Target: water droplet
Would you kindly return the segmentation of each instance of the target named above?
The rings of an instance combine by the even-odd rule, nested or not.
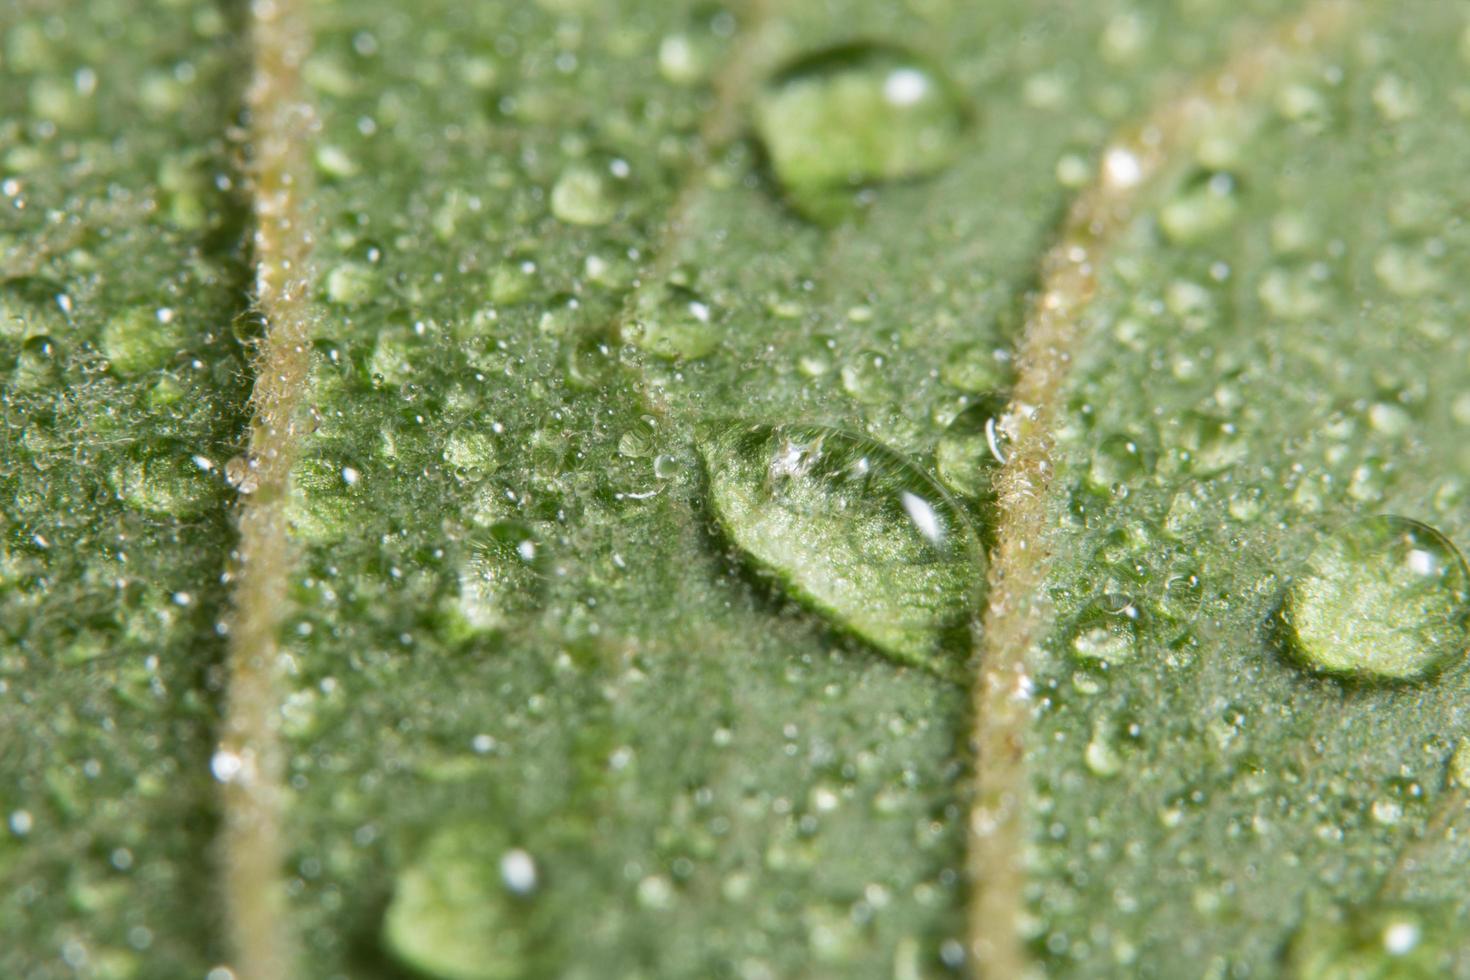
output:
[[[524,931],[518,927],[516,905],[533,900],[514,887],[525,882],[523,862],[511,857],[517,852],[503,848],[502,835],[493,827],[465,823],[440,830],[430,838],[415,861],[396,875],[393,897],[383,920],[383,938],[388,949],[403,963],[430,976],[460,980],[502,980],[524,974],[526,955]],[[535,865],[527,853],[532,881],[530,894],[534,894]]]
[[[713,307],[694,291],[678,285],[666,284],[641,291],[637,297],[633,318],[621,328],[622,339],[656,356],[671,359],[696,359],[712,352],[719,344],[720,336]]]
[[[1122,768],[1122,760],[1117,751],[1101,733],[1095,733],[1084,750],[1084,760],[1089,771],[1100,777],[1109,777],[1118,774]]]
[[[1433,528],[1413,520],[1385,515],[1354,521],[1329,534],[1315,548],[1288,593],[1283,609],[1293,651],[1303,665],[1317,671],[1370,679],[1405,680],[1428,676],[1470,648],[1470,570],[1451,542]]]
[[[101,339],[101,349],[113,370],[124,375],[136,374],[163,366],[180,347],[182,340],[180,325],[171,311],[140,306],[127,309],[111,317],[103,327]]]
[[[899,48],[871,43],[856,43],[821,50],[797,60],[773,77],[763,88],[754,107],[756,129],[768,153],[773,172],[796,208],[816,220],[839,220],[850,203],[849,189],[877,182],[917,178],[938,172],[950,163],[959,150],[966,122],[962,101],[953,85],[922,58]]]
[[[952,350],[939,368],[940,379],[943,383],[964,392],[975,394],[987,393],[1005,386],[1010,380],[1011,369],[1009,352],[991,345],[977,344],[967,344]]]
[[[1175,449],[1181,467],[1198,476],[1213,476],[1233,467],[1247,458],[1249,445],[1241,437],[1236,425],[1228,420],[1204,413],[1191,411],[1181,414],[1175,426],[1167,430],[1170,442]]]
[[[1002,428],[1002,416],[1008,406],[1003,396],[994,395],[978,401],[956,415],[935,446],[935,465],[938,478],[951,491],[973,498],[984,496],[989,490],[992,475],[996,467],[1004,463],[1009,441]]]
[[[360,485],[349,485],[341,476],[344,463],[326,458],[305,458],[297,461],[290,474],[290,490],[286,510],[292,530],[306,541],[318,544],[335,541],[348,536],[359,523],[357,514]],[[243,483],[238,489],[245,492]]]
[[[844,365],[840,372],[841,383],[844,391],[855,400],[863,404],[878,404],[891,401],[896,397],[897,391],[889,376],[886,355],[875,351],[862,351],[850,362]]]
[[[828,334],[815,334],[805,338],[797,355],[796,368],[804,376],[810,378],[822,377],[834,368],[833,355],[836,345],[835,339]],[[1466,396],[1466,417],[1470,420],[1470,396]]]
[[[525,257],[508,260],[499,264],[490,275],[489,297],[494,304],[501,306],[509,306],[525,302],[532,297],[538,285],[538,269],[535,261]]]
[[[1447,777],[1450,783],[1463,789],[1470,789],[1470,737],[1460,739],[1449,761]]]
[[[942,489],[898,454],[870,440],[821,427],[756,425],[723,421],[704,426],[698,446],[707,470],[712,507],[726,535],[754,565],[774,576],[794,596],[898,660],[939,670],[963,658],[974,599],[984,582],[984,559],[967,519]]]
[[[1384,903],[1360,908],[1311,911],[1293,936],[1286,950],[1284,975],[1292,980],[1340,980],[1344,978],[1432,978],[1454,975],[1452,963],[1462,935],[1451,912],[1440,908],[1404,903]]]
[[[603,153],[595,153],[570,164],[563,170],[552,189],[550,197],[551,210],[555,217],[566,223],[585,226],[599,226],[607,224],[616,217],[628,198],[631,169],[624,159]]]
[[[1307,319],[1324,311],[1329,304],[1324,282],[1328,271],[1317,263],[1300,267],[1275,267],[1264,274],[1256,292],[1270,314],[1290,320]]]
[[[718,55],[717,38],[707,31],[685,31],[667,35],[661,40],[658,51],[658,64],[661,75],[671,83],[684,86],[696,85],[709,79]]]
[[[186,517],[200,513],[218,498],[221,487],[193,461],[193,455],[180,446],[166,445],[135,451],[109,473],[109,482],[118,499],[139,510],[153,514]]]
[[[26,276],[8,279],[0,284],[0,336],[19,338],[41,335],[64,336],[68,323],[70,299],[60,284],[46,278]]]
[[[498,455],[494,438],[490,433],[467,427],[462,427],[452,432],[446,440],[442,458],[457,470],[461,476],[482,476],[495,470],[498,464]]]
[[[1376,277],[1393,294],[1403,297],[1412,297],[1429,293],[1441,285],[1442,277],[1435,264],[1433,256],[1424,248],[1395,243],[1384,247],[1375,256],[1373,266]]]
[[[335,304],[351,306],[364,303],[376,293],[378,286],[378,272],[367,264],[356,262],[344,262],[332,268],[326,275],[326,292],[328,300]]]
[[[519,522],[509,520],[497,522],[471,535],[465,543],[465,555],[458,568],[454,593],[444,602],[441,612],[441,631],[450,642],[463,642],[480,636],[493,635],[505,629],[515,616],[529,612],[539,604],[544,588],[544,578],[538,542],[532,530]]]
[[[1179,243],[1191,243],[1199,241],[1229,225],[1239,211],[1236,179],[1231,174],[1224,172],[1203,172],[1195,175],[1186,182],[1177,194],[1162,207],[1159,214],[1159,223],[1169,240]]]
[[[1071,631],[1070,647],[1073,655],[1084,662],[1106,668],[1121,664],[1133,658],[1136,651],[1139,609],[1131,599],[1124,595],[1110,594],[1094,600],[1075,619]]]
[[[1123,432],[1105,437],[1094,452],[1088,471],[1089,482],[1096,488],[1115,491],[1152,472],[1154,464],[1154,454],[1135,436]]]

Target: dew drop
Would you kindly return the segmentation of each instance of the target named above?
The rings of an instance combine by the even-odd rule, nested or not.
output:
[[[133,451],[109,472],[109,482],[118,499],[139,511],[162,516],[187,517],[199,514],[217,500],[220,494],[220,485],[195,463],[191,455],[179,446],[166,442],[156,446],[139,448]]]
[[[1071,630],[1070,646],[1073,656],[1082,661],[1105,669],[1130,661],[1136,652],[1139,611],[1135,603],[1124,595],[1108,594],[1093,601],[1076,617]]]
[[[771,575],[792,595],[897,660],[941,671],[964,656],[973,601],[984,581],[984,559],[966,517],[941,488],[901,456],[868,439],[817,426],[772,426],[720,421],[703,426],[698,447],[707,472],[713,510],[726,536],[756,567]]]
[[[1004,396],[994,395],[979,400],[956,415],[935,446],[936,472],[941,482],[951,491],[972,498],[984,496],[988,491],[995,468],[1004,463],[1009,441],[1002,426],[1002,416],[1007,406]]]
[[[1465,653],[1470,644],[1470,570],[1451,542],[1432,527],[1402,517],[1383,515],[1352,522],[1327,535],[1316,547],[1289,591],[1282,611],[1292,651],[1304,667],[1326,673],[1382,680],[1408,680],[1428,676]]]
[[[754,109],[756,129],[768,153],[772,170],[795,208],[816,221],[840,220],[852,201],[844,191],[874,183],[923,177],[944,169],[959,151],[966,122],[964,107],[954,86],[932,66],[914,54],[897,47],[871,43],[854,43],[817,51],[794,62],[774,76],[761,90]]]
[[[886,356],[879,352],[869,350],[861,352],[840,370],[841,387],[853,399],[863,404],[878,404],[888,402],[897,397],[897,390],[891,379]]]
[[[325,283],[327,299],[332,303],[345,306],[359,305],[374,297],[378,288],[378,273],[368,264],[350,261],[335,265],[327,274]]]
[[[22,338],[40,335],[63,335],[68,325],[68,314],[71,308],[70,299],[60,284],[46,278],[25,276],[8,279],[0,283],[0,336]]]
[[[1178,243],[1192,243],[1204,239],[1229,225],[1239,210],[1236,179],[1227,172],[1207,172],[1195,175],[1185,183],[1178,193],[1161,208],[1159,215],[1159,225],[1171,241]]]
[[[1286,951],[1284,975],[1291,980],[1335,980],[1339,978],[1427,978],[1453,975],[1452,962],[1462,934],[1451,914],[1437,908],[1401,902],[1386,902],[1365,907],[1312,912],[1292,937]]]
[[[585,226],[604,226],[616,218],[628,197],[631,172],[626,160],[606,154],[596,153],[567,165],[551,190],[550,201],[553,216],[569,224]]]
[[[668,359],[697,359],[710,353],[718,346],[720,337],[715,310],[708,301],[690,289],[671,283],[641,291],[637,296],[634,316],[621,329],[621,339],[655,356]]]
[[[396,875],[392,899],[383,918],[383,942],[397,959],[419,972],[448,980],[498,980],[523,975],[526,965],[523,931],[517,925],[517,904],[533,900],[538,870],[527,852],[502,849],[500,837],[492,828],[466,823],[441,829],[430,838],[416,859]]]
[[[136,374],[163,366],[180,347],[182,339],[179,323],[171,310],[140,306],[126,309],[111,317],[103,327],[100,347],[112,370],[124,375]]]
[[[539,605],[544,589],[544,576],[539,557],[538,542],[532,530],[519,522],[507,520],[494,523],[485,530],[474,533],[466,542],[465,555],[458,568],[454,590],[441,606],[440,617],[441,632],[449,642],[463,642],[478,637],[499,634],[517,617],[532,611]]]

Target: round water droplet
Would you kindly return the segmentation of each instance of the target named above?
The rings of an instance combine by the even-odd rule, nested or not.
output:
[[[1081,661],[1107,669],[1133,659],[1137,643],[1137,626],[1140,614],[1137,606],[1128,596],[1109,594],[1094,600],[1077,617],[1072,626],[1070,644],[1072,654]]]
[[[867,184],[926,176],[945,168],[959,151],[966,122],[963,104],[954,86],[932,66],[910,52],[884,44],[858,43],[825,49],[799,59],[773,77],[761,90],[754,109],[756,129],[768,153],[772,170],[797,209],[819,221],[840,218],[850,198],[842,192]]]
[[[359,486],[342,480],[343,461],[318,457],[301,459],[293,466],[290,476],[290,490],[286,507],[287,518],[294,533],[306,541],[317,544],[335,541],[348,536],[358,524]],[[243,485],[238,488],[245,493]]]
[[[103,328],[101,340],[101,349],[111,368],[120,374],[131,375],[163,366],[180,347],[182,340],[180,325],[171,310],[141,306],[129,308],[110,318]]]
[[[1098,489],[1111,490],[1126,486],[1152,472],[1155,459],[1153,452],[1145,446],[1139,438],[1124,432],[1104,437],[1094,452],[1088,471],[1089,482]]]
[[[503,846],[503,835],[493,825],[463,824],[442,829],[431,837],[415,861],[398,873],[383,924],[383,943],[401,962],[429,976],[449,980],[505,980],[525,974],[527,955],[524,930],[518,926],[517,905],[534,899],[536,867],[529,855]],[[529,890],[519,888],[530,880]]]
[[[627,161],[615,156],[598,153],[571,163],[564,169],[552,189],[550,199],[552,214],[560,220],[573,225],[598,226],[608,224],[617,216],[628,196],[631,171]]]
[[[59,283],[45,278],[28,276],[8,279],[0,284],[0,336],[19,338],[40,335],[62,336],[67,329],[71,302],[65,291]]]
[[[1283,609],[1293,653],[1304,666],[1322,672],[1370,679],[1403,680],[1425,677],[1464,655],[1470,646],[1470,570],[1451,542],[1433,528],[1413,520],[1387,515],[1359,520],[1332,532],[1316,547],[1289,590]]]
[[[333,267],[326,275],[326,294],[329,301],[336,304],[350,306],[362,304],[370,299],[376,294],[379,284],[379,274],[372,266],[359,262],[344,262]]]
[[[669,359],[696,359],[712,352],[719,343],[720,335],[713,307],[700,295],[682,286],[667,284],[639,292],[633,318],[622,326],[621,335],[623,340],[656,356]]]
[[[861,352],[841,369],[840,376],[843,390],[856,401],[865,404],[877,404],[891,401],[898,393],[891,379],[886,356],[879,352],[869,350]]]
[[[532,297],[538,286],[538,268],[534,260],[524,257],[508,259],[500,264],[490,273],[489,296],[492,302],[500,306],[509,306],[525,302]]]
[[[1178,193],[1162,207],[1159,213],[1159,224],[1170,240],[1179,243],[1192,243],[1203,239],[1229,225],[1239,210],[1236,179],[1227,172],[1203,172],[1195,175],[1185,182]]]
[[[984,582],[985,560],[966,517],[941,488],[898,454],[870,440],[821,427],[753,425],[739,421],[704,425],[698,447],[706,467],[713,510],[725,534],[754,565],[774,576],[791,594],[897,660],[941,670],[963,659],[974,601]]]
[[[440,609],[440,631],[449,642],[461,642],[501,632],[518,616],[532,611],[539,605],[545,582],[538,540],[530,528],[518,521],[498,521],[482,531],[476,531],[465,543],[465,555],[458,568],[455,588]]]
[[[1284,959],[1284,976],[1292,980],[1351,980],[1373,978],[1388,980],[1423,980],[1456,975],[1452,965],[1463,934],[1450,911],[1436,907],[1402,903],[1384,903],[1361,908],[1312,911],[1290,940]]]
[[[967,344],[952,350],[940,366],[939,373],[941,382],[962,391],[973,394],[987,393],[1005,386],[1010,380],[1011,368],[1009,352],[991,345],[979,344]]]

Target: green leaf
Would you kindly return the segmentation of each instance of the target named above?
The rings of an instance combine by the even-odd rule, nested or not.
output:
[[[1281,607],[1323,538],[1353,518],[1398,513],[1466,546],[1470,338],[1464,331],[1464,15],[1427,1],[1294,40],[1282,64],[1205,92],[1203,121],[1165,111],[1192,80],[1265,48],[1294,4],[992,2],[591,3],[312,2],[309,35],[270,29],[293,4],[33,3],[2,14],[5,123],[0,126],[0,363],[4,387],[0,581],[0,974],[199,977],[227,961],[250,980],[291,947],[299,976],[944,976],[969,966],[1006,976],[1017,952],[1051,975],[1406,975],[1463,973],[1464,788],[1449,776],[1467,701],[1461,660],[1420,681],[1345,681],[1301,668]],[[736,435],[818,432],[879,476],[776,473]],[[940,102],[889,100],[866,71],[921,76]],[[925,527],[973,527],[991,558],[938,547]],[[1048,292],[1066,279],[1069,243],[1086,253],[1085,290]],[[1062,218],[1078,198],[1105,205],[1092,225]],[[289,371],[298,329],[308,331],[303,378]],[[995,836],[981,819],[994,799],[1009,806]],[[267,837],[279,817],[285,852],[277,869]]]

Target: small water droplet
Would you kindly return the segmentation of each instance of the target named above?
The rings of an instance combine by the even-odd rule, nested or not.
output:
[[[181,348],[182,336],[179,322],[171,310],[153,308],[148,305],[129,308],[111,317],[102,329],[101,349],[111,368],[120,374],[131,375],[161,367]]]
[[[947,166],[959,151],[967,118],[957,90],[938,70],[913,53],[892,46],[863,42],[829,48],[804,56],[775,75],[761,90],[754,109],[756,129],[768,153],[773,172],[796,208],[817,221],[839,220],[851,204],[850,189],[878,182],[917,178],[933,174]]]
[[[630,188],[631,169],[626,160],[606,153],[595,153],[566,165],[551,191],[550,202],[553,215],[561,221],[574,225],[591,226],[606,225],[616,218],[628,199]]]
[[[1201,172],[1187,180],[1176,195],[1163,205],[1159,213],[1159,223],[1169,240],[1179,243],[1192,243],[1204,239],[1229,225],[1239,211],[1237,180],[1228,172]]]
[[[518,257],[503,261],[490,274],[489,299],[498,306],[509,306],[525,302],[533,296],[538,286],[538,268],[535,261],[526,257]]]
[[[1088,472],[1089,481],[1095,488],[1117,492],[1117,488],[1124,487],[1152,472],[1155,456],[1138,437],[1125,433],[1117,433],[1106,437],[1100,442],[1092,457]]]
[[[1106,669],[1130,661],[1136,653],[1139,608],[1129,597],[1118,594],[1107,594],[1093,601],[1074,620],[1070,635],[1070,645],[1073,655],[1084,662],[1096,665]]]
[[[840,375],[843,390],[856,401],[865,404],[877,404],[891,401],[896,396],[897,391],[890,377],[886,356],[878,351],[861,351],[854,359],[842,367]]]
[[[445,599],[440,612],[441,633],[452,643],[499,633],[511,623],[514,617],[531,611],[539,605],[544,589],[544,577],[537,540],[532,530],[520,522],[507,520],[497,522],[471,535],[465,543],[465,554],[459,565],[452,593]]]
[[[984,581],[984,559],[966,517],[940,487],[896,453],[870,440],[821,427],[752,425],[738,421],[706,424],[698,445],[705,464],[713,509],[727,537],[758,567],[774,576],[790,593],[896,659],[938,670],[963,657],[974,598]]]
[[[1465,654],[1470,644],[1470,570],[1451,542],[1432,527],[1406,518],[1383,515],[1355,521],[1327,535],[1313,551],[1289,591],[1282,612],[1289,630],[1292,652],[1305,667],[1322,672],[1370,679],[1407,680],[1425,677]]]

